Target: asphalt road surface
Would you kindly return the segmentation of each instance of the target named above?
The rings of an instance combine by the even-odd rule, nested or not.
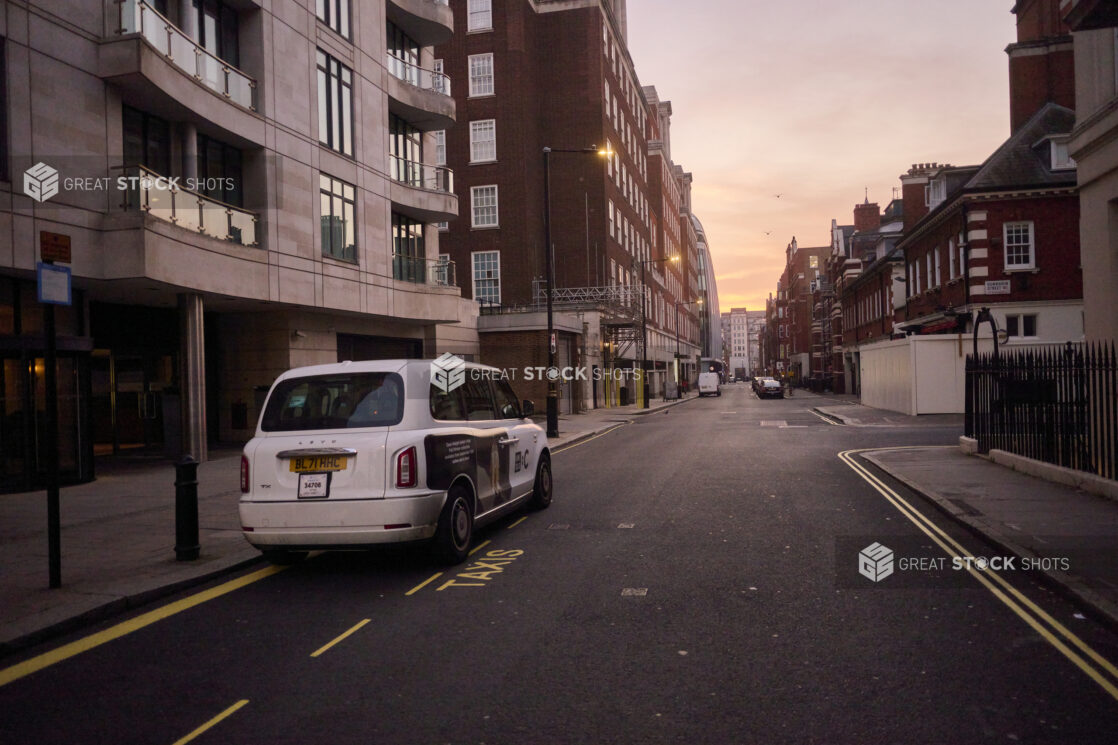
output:
[[[724,396],[684,403],[555,454],[555,503],[546,511],[513,516],[477,535],[472,559],[448,571],[416,549],[320,555],[182,610],[153,608],[162,618],[99,645],[91,630],[0,662],[2,668],[73,642],[91,648],[0,687],[0,743],[510,743],[1112,743],[1118,741],[1118,677],[1106,667],[1118,659],[1118,636],[1021,572],[1008,577],[1014,589],[990,588],[965,572],[931,571],[904,582],[873,582],[857,575],[858,548],[876,541],[933,559],[948,555],[885,494],[895,494],[976,555],[994,553],[888,478],[881,492],[837,454],[872,446],[953,445],[960,432],[931,420],[915,426],[840,427],[811,412],[818,399],[757,400],[744,384],[724,387]],[[1043,613],[1074,635],[1077,645],[1038,620]]]

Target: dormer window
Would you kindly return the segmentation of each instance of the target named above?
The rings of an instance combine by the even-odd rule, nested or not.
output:
[[[931,181],[925,188],[925,202],[929,209],[933,209],[945,200],[946,196],[946,180],[942,176]]]
[[[1068,140],[1053,138],[1050,142],[1051,170],[1068,170],[1076,168],[1076,162],[1068,155]]]

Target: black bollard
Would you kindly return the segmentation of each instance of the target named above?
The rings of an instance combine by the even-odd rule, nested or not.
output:
[[[198,463],[188,453],[176,466],[176,502],[175,506],[176,524],[176,539],[175,551],[177,561],[188,561],[197,559],[200,553],[198,519],[197,476]]]

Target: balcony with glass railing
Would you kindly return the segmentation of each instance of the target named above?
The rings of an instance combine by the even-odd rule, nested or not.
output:
[[[396,181],[415,188],[444,193],[453,193],[453,171],[445,166],[435,166],[405,159],[394,155],[390,155],[391,177]]]
[[[393,279],[437,287],[457,287],[455,267],[455,262],[444,259],[433,260],[420,256],[413,256],[397,253],[393,253]]]
[[[256,81],[242,71],[224,61],[207,50],[172,23],[144,0],[121,0],[119,4],[119,18],[118,35],[138,34],[166,59],[176,67],[230,101],[250,110],[256,111]]]
[[[451,96],[451,87],[450,78],[443,73],[426,69],[392,54],[386,54],[386,65],[390,74],[396,78],[415,87],[447,96]]]
[[[181,187],[175,182],[143,166],[129,166],[119,169],[127,185],[123,207],[127,210],[139,210],[155,218],[199,234],[249,247],[259,247],[259,218],[257,214]]]

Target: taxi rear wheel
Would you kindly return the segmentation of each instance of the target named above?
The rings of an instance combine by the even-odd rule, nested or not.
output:
[[[467,489],[459,485],[452,487],[448,493],[447,501],[440,515],[434,541],[436,553],[441,560],[449,564],[459,564],[467,557],[472,538],[473,520],[473,508],[471,495]]]
[[[545,455],[538,464],[537,471],[532,498],[529,505],[531,509],[540,510],[547,508],[550,504],[552,500],[552,491],[553,485],[549,459]]]

